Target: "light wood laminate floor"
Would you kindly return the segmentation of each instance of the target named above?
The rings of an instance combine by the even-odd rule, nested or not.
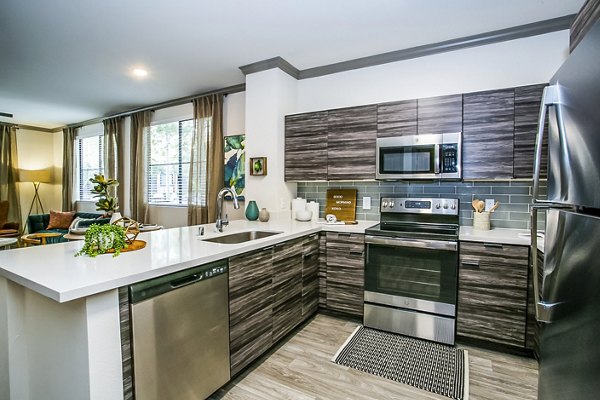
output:
[[[322,399],[449,399],[444,397],[366,373],[335,364],[330,361],[335,353],[357,326],[357,323],[319,314],[313,320],[272,353],[259,360],[254,368],[248,370],[213,395],[210,399],[225,399],[229,400],[248,399],[292,399],[297,400]],[[470,400],[483,400],[537,399],[537,362],[532,359],[504,354],[470,347],[466,347],[469,353],[470,375]]]

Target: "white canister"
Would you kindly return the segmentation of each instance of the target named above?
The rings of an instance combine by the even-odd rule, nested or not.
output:
[[[306,210],[312,212],[312,216],[311,220],[314,222],[318,221],[319,217],[319,203],[314,201],[310,201],[306,206]]]
[[[474,212],[473,223],[473,229],[476,230],[490,230],[490,213],[488,212]]]
[[[297,211],[305,211],[306,209],[306,203],[307,205],[306,199],[301,198],[297,198],[292,200],[291,209],[291,218],[294,219]]]

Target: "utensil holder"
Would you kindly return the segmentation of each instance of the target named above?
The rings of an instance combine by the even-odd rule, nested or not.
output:
[[[488,212],[474,212],[473,223],[473,229],[476,230],[490,230],[490,213]]]

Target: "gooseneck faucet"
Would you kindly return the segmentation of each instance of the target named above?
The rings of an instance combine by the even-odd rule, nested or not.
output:
[[[223,202],[223,198],[226,193],[230,193],[233,199],[233,204],[235,209],[239,209],[239,205],[237,197],[234,189],[223,187],[218,193],[216,201],[217,205],[216,212],[216,227],[219,232],[223,232],[223,227],[228,225],[229,223],[226,214],[224,219],[222,216]]]

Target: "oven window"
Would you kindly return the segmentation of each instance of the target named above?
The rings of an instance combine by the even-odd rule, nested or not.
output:
[[[458,252],[454,251],[411,248],[369,244],[366,263],[365,282],[366,290],[374,292],[451,304],[456,304]]]
[[[402,147],[384,148],[380,150],[380,173],[410,174],[417,173],[434,173],[434,146],[404,146]]]

